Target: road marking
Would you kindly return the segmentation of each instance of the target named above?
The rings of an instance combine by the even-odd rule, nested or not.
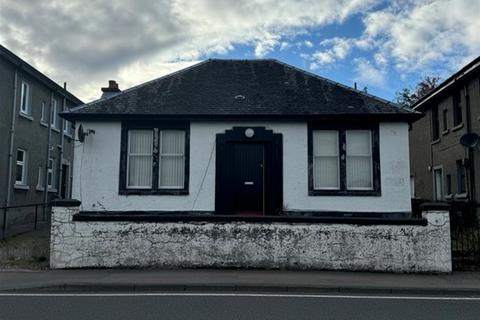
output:
[[[396,296],[368,295],[333,295],[311,294],[280,294],[258,293],[168,293],[164,292],[152,293],[142,293],[137,293],[0,293],[0,297],[147,297],[151,296],[168,297],[182,296],[187,297],[264,297],[287,298],[315,298],[338,299],[372,299],[395,300],[442,300],[475,301],[480,301],[480,297],[433,296]]]

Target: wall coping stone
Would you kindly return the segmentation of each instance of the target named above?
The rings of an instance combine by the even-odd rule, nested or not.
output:
[[[328,212],[325,216],[250,216],[228,215],[214,215],[210,212],[190,212],[184,211],[180,212],[162,211],[130,211],[126,212],[116,211],[95,212],[83,211],[73,215],[73,221],[82,221],[86,222],[91,221],[116,222],[214,222],[221,223],[238,222],[261,223],[273,223],[277,222],[296,223],[315,223],[338,224],[371,225],[414,225],[427,226],[428,222],[426,218],[389,218],[334,216],[328,216]]]
[[[55,207],[78,207],[81,205],[81,201],[74,199],[57,199],[52,201],[52,206]]]

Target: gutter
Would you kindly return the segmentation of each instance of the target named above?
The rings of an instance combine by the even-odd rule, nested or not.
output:
[[[13,97],[12,110],[12,116],[10,129],[9,134],[9,147],[8,162],[7,185],[7,191],[5,201],[5,206],[9,206],[10,202],[11,193],[12,185],[12,173],[13,163],[14,141],[15,128],[16,112],[16,103],[18,86],[17,84],[18,76],[18,72],[15,68],[14,79]],[[8,222],[4,221],[5,225]]]
[[[48,169],[50,156],[51,134],[52,129],[51,126],[52,117],[51,110],[52,112],[53,94],[53,90],[51,93],[49,108],[48,113],[49,111],[48,124],[48,140],[46,148],[46,159],[44,171],[44,203],[48,203]],[[43,209],[43,217],[45,221],[46,215],[46,206],[44,206]]]
[[[57,190],[58,190],[57,194],[59,198],[60,198],[62,190],[62,180],[63,174],[65,174],[63,171],[63,165],[64,143],[64,133],[66,122],[66,120],[63,120],[61,126],[61,133],[60,131],[61,136],[61,140],[60,144],[61,146],[59,154],[59,164],[57,172],[58,173],[57,186]],[[66,99],[64,96],[63,101],[62,110],[63,112],[66,108]],[[64,88],[66,91],[66,83],[64,83]]]

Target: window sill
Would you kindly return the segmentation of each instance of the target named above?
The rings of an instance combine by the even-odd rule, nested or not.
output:
[[[40,125],[44,127],[48,128],[48,124],[42,121],[40,121]]]
[[[463,122],[451,128],[452,133],[453,131],[457,131],[461,129],[461,127],[462,129],[464,125]]]
[[[381,196],[381,191],[379,190],[309,190],[308,196],[313,196],[378,196],[376,197]]]
[[[448,134],[450,130],[449,129],[445,129],[447,130],[442,131],[442,135],[444,135]]]
[[[150,189],[120,189],[119,191],[119,195],[175,195],[180,196],[185,195],[189,195],[189,191],[185,189],[158,189],[154,190]]]
[[[439,138],[437,139],[432,141],[431,144],[432,145],[434,145],[440,143],[441,140]]]
[[[63,133],[64,135],[65,136],[71,139],[73,138],[72,134],[66,133],[65,132]]]
[[[454,195],[452,194],[448,194],[444,196],[444,198],[445,200],[449,200],[453,199]]]
[[[56,132],[59,133],[60,133],[60,129],[57,128],[52,126],[51,129]]]
[[[15,184],[14,187],[14,189],[18,190],[22,190],[27,191],[31,188],[27,185],[19,184]]]
[[[34,119],[33,117],[29,115],[22,112],[19,112],[19,116],[20,116],[31,121],[35,120]]]
[[[457,199],[466,199],[468,198],[468,194],[466,193],[458,193],[460,194],[455,194],[454,198]]]

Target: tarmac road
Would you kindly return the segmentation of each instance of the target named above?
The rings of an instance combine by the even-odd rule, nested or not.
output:
[[[51,320],[60,319],[113,319],[117,320],[126,319],[223,319],[385,319],[480,319],[480,297],[451,296],[367,295],[350,295],[267,293],[214,293],[210,292],[154,293],[125,292],[121,293],[67,293],[0,293],[0,319],[47,319]]]

